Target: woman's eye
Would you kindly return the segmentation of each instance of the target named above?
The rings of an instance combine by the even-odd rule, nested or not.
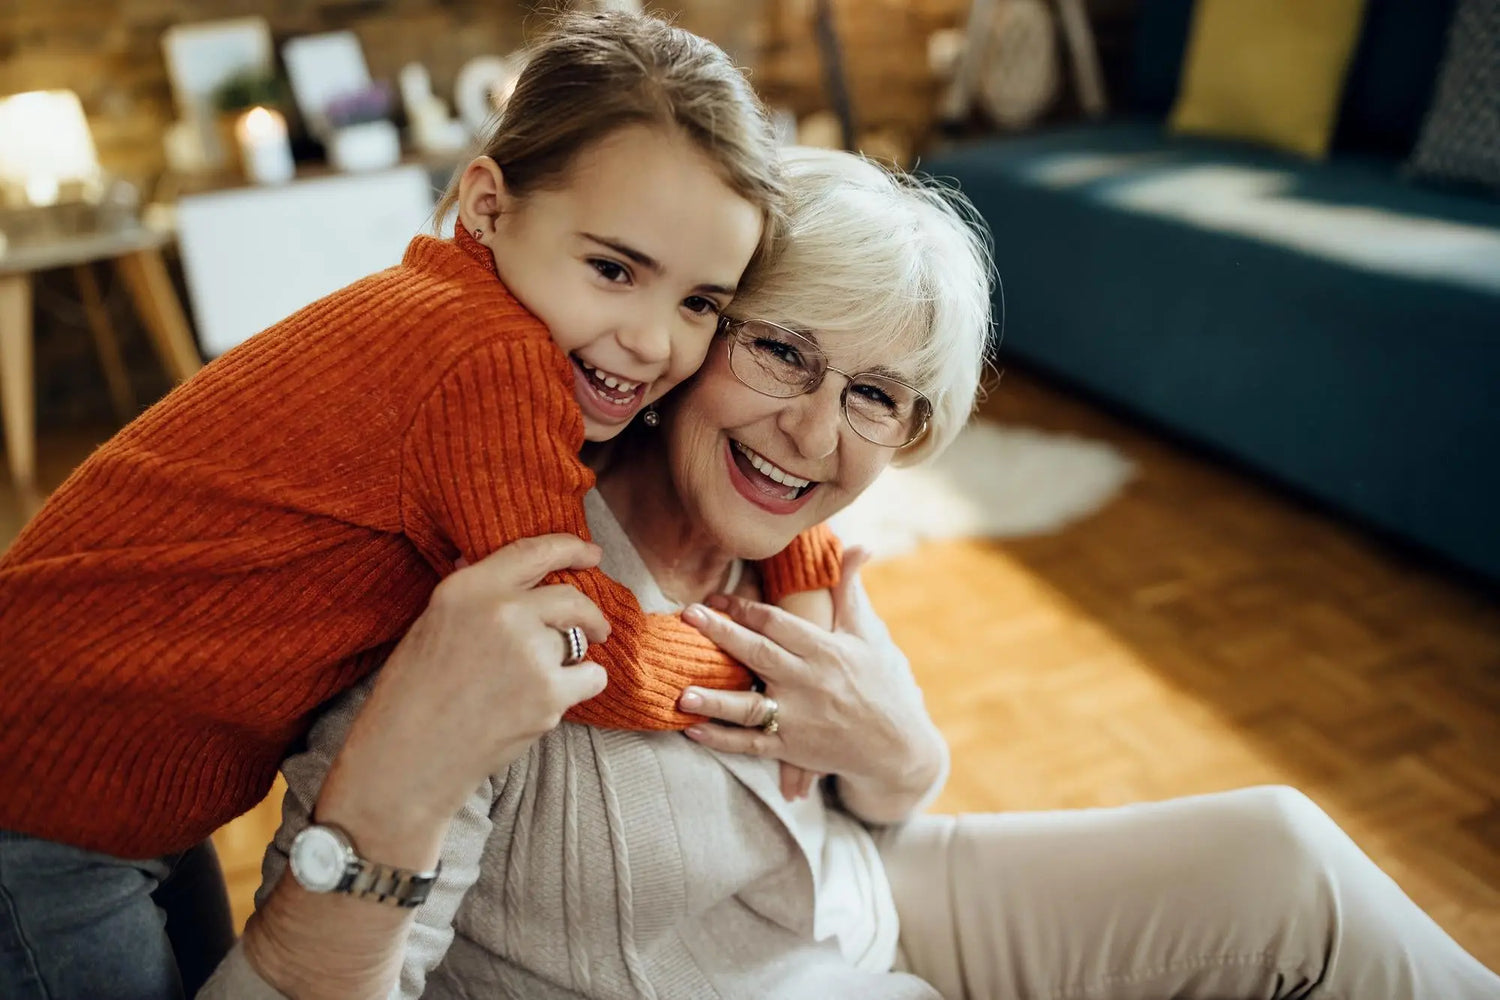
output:
[[[855,392],[874,405],[884,410],[894,413],[898,408],[896,403],[889,394],[877,387],[867,384],[856,384],[853,388]]]
[[[783,364],[801,367],[802,363],[801,354],[795,347],[770,338],[757,338],[754,343],[755,351]]]
[[[588,262],[602,277],[613,283],[620,283],[629,280],[629,272],[625,267],[614,261],[601,258],[592,258]]]
[[[717,315],[720,310],[716,302],[700,296],[692,296],[685,300],[683,304],[689,311],[699,316]]]

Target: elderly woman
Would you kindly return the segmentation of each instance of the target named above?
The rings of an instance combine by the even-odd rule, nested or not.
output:
[[[850,503],[892,461],[920,461],[949,442],[973,407],[987,330],[988,268],[982,247],[947,197],[842,153],[792,153],[788,246],[745,288],[701,372],[663,408],[658,428],[641,428],[598,458],[599,481],[587,510],[608,573],[631,587],[649,612],[676,609],[764,678],[764,692],[685,691],[681,707],[720,720],[677,735],[599,730],[548,719],[541,737],[514,722],[486,736],[482,722],[531,699],[546,704],[546,628],[521,634],[528,617],[511,611],[550,567],[591,555],[554,538],[460,571],[375,682],[332,708],[312,731],[307,751],[289,760],[285,823],[267,854],[260,910],[207,996],[371,995],[552,998],[795,997],[1439,997],[1496,997],[1500,982],[1444,935],[1310,802],[1291,790],[1259,789],[1133,808],[1044,815],[916,817],[942,782],[947,754],[907,668],[857,584],[855,555],[833,600],[831,629],[756,602],[759,587],[748,564]],[[400,911],[316,885],[306,831],[341,824],[366,859],[407,869],[443,865],[410,926]],[[828,776],[810,797],[782,793],[780,767]],[[422,873],[382,881],[380,894],[399,894]],[[505,764],[480,779],[486,758]]]

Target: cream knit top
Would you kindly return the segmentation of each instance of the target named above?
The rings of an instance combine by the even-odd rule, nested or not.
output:
[[[937,992],[913,976],[892,972],[900,927],[883,866],[868,830],[822,795],[789,804],[780,794],[775,761],[710,752],[680,734],[606,730],[565,723],[538,741],[524,757],[483,784],[454,821],[444,845],[442,876],[416,917],[395,997],[662,1000],[670,998],[843,998],[934,1000]],[[304,825],[322,780],[369,689],[367,683],[341,700],[313,727],[307,750],[284,763],[289,789],[282,826],[264,858],[261,901],[284,872],[291,840]],[[597,491],[585,501],[590,528],[604,550],[603,571],[632,589],[648,613],[674,611]],[[251,970],[237,947],[200,997],[277,997]],[[890,639],[861,593],[861,612],[882,642]]]

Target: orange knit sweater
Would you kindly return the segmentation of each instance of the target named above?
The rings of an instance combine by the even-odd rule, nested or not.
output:
[[[184,849],[257,802],[318,706],[377,667],[423,609],[437,583],[462,556],[472,563],[516,539],[556,531],[589,537],[581,500],[595,479],[577,457],[584,436],[568,361],[543,326],[498,281],[488,250],[462,233],[453,241],[417,237],[399,266],[356,283],[306,308],[222,357],[108,441],[71,476],[0,560],[0,827],[130,858]],[[608,642],[589,651],[611,677],[605,693],[568,713],[576,721],[618,728],[672,729],[694,721],[674,708],[682,686],[748,687],[745,669],[674,616],[645,616],[628,590],[597,571],[557,574],[596,602],[614,626]],[[768,598],[832,585],[840,562],[830,533],[809,532],[764,567]]]

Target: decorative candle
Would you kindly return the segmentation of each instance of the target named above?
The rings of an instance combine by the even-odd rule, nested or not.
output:
[[[235,132],[240,150],[242,166],[248,179],[256,183],[273,184],[290,180],[295,172],[285,119],[278,111],[264,107],[254,107],[236,121]]]

